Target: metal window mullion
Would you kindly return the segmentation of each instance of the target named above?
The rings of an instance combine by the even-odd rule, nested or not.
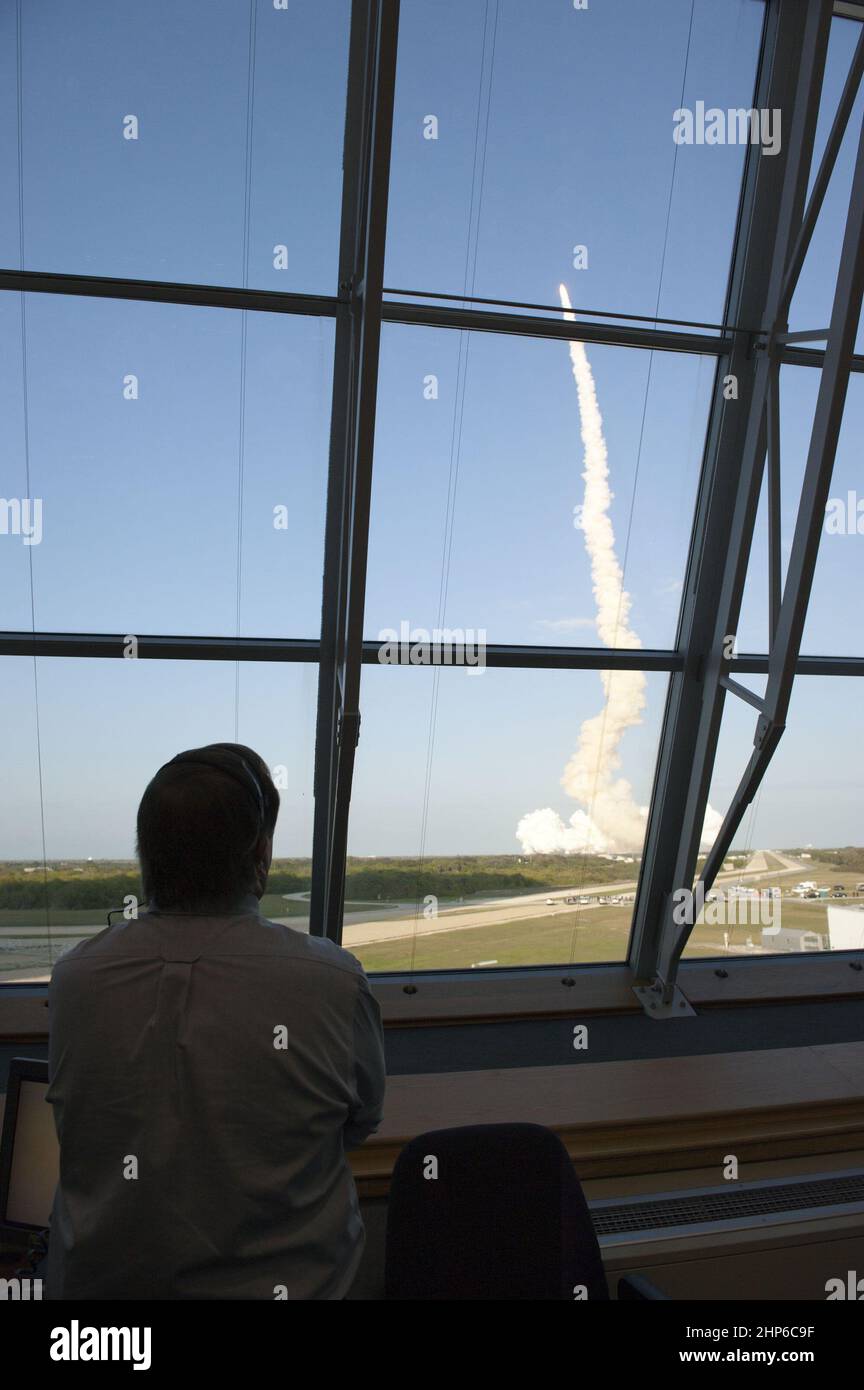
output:
[[[492,310],[465,309],[458,306],[423,305],[386,300],[382,306],[382,317],[387,322],[466,331],[485,332],[593,343],[692,354],[720,355],[730,349],[731,335],[689,332],[672,328],[657,328],[598,322],[590,318],[571,320]]]
[[[656,978],[667,996],[672,991],[680,957],[695,923],[676,927],[669,908],[671,890],[692,885],[725,699],[721,678],[729,666],[724,657],[724,641],[736,631],[748,566],[760,493],[767,440],[767,400],[774,362],[767,351],[760,351],[734,510],[723,567],[723,582],[704,674],[703,707],[680,836],[673,882],[663,903],[663,932],[656,963]],[[809,172],[818,116],[830,16],[830,4],[807,7],[804,17],[803,52],[797,93],[792,105],[792,127],[789,156],[785,171],[764,321],[781,332],[786,322],[778,316],[786,268],[804,212]],[[746,806],[759,783],[752,762],[740,784],[739,795]],[[728,813],[708,860],[713,864],[732,823]]]
[[[0,269],[0,291],[32,293],[192,306],[331,317],[336,314],[338,301],[335,296],[303,294],[298,292],[158,281]]]
[[[340,940],[348,821],[355,745],[359,726],[359,691],[374,434],[399,5],[397,0],[353,0],[340,251],[340,309],[338,313],[322,608],[322,662],[320,671],[315,769],[315,806],[310,932]]]
[[[329,860],[326,917],[333,935],[341,938],[349,813],[355,751],[359,732],[359,702],[375,430],[393,115],[399,0],[380,0],[371,132],[370,172],[366,208],[367,223],[357,364],[356,413],[354,421],[352,489],[348,551],[348,585],[345,608],[344,654],[340,669],[341,713]]]
[[[769,676],[765,699],[765,717],[781,723],[785,721],[812,585],[849,381],[849,365],[857,333],[864,290],[864,125],[862,121],[848,214],[835,291],[831,328],[816,406],[798,512],[775,639],[771,649]]]
[[[560,318],[486,310],[387,301],[380,304],[382,321],[458,331],[480,331],[539,338],[589,342],[616,346],[716,356],[729,350],[732,338],[727,334],[688,332],[683,328],[622,325],[591,317],[570,322]],[[300,316],[338,318],[347,296],[310,295],[297,292],[93,276],[0,268],[0,291],[19,292],[198,307],[205,307]]]
[[[800,229],[793,248],[786,271],[779,306],[780,315],[786,317],[812,238],[860,86],[864,67],[864,27],[863,25],[816,176],[814,180]]]
[[[758,497],[765,442],[764,400],[768,374],[765,354],[754,355],[752,340],[738,331],[731,354],[719,362],[683,600],[678,645],[684,657],[684,670],[671,678],[639,882],[629,957],[636,978],[652,980],[671,965],[678,942],[667,906],[674,887],[692,881],[725,694],[718,662],[710,669],[711,658],[734,631]],[[726,315],[727,323],[762,323],[778,299],[792,235],[803,212],[830,14],[829,6],[798,6],[788,0],[772,0],[767,9],[763,51],[754,106],[780,109],[791,136],[781,153],[769,159],[750,149],[746,170]],[[737,380],[738,400],[723,400],[719,387],[726,374]]]
[[[0,632],[0,656],[33,656],[63,658],[130,659],[130,637],[134,642],[134,659],[151,660],[216,660],[263,662],[318,662],[320,655],[320,643],[317,639],[265,638],[222,636],[89,633],[62,633],[23,631]]]
[[[321,638],[314,775],[313,855],[310,902],[310,933],[326,935],[326,905],[338,745],[340,690],[338,670],[345,584],[343,560],[346,545],[350,490],[350,445],[354,408],[355,307],[351,299],[358,258],[362,206],[361,181],[368,176],[368,122],[373,6],[363,0],[354,0],[352,7],[344,139],[342,205],[338,278],[340,301],[336,317],[322,601]]]
[[[791,365],[821,368],[824,363],[824,351],[793,347],[781,349],[778,354],[779,361],[784,365]],[[855,354],[851,357],[850,370],[853,373],[864,373],[864,354]]]
[[[228,636],[164,635],[137,635],[139,659],[164,660],[217,660],[253,662],[319,663],[322,659],[322,645],[317,639],[263,638]],[[485,651],[485,664],[491,668],[538,670],[636,670],[673,673],[684,671],[684,658],[678,650],[536,647],[491,645]],[[124,635],[100,633],[57,633],[23,630],[0,632],[0,656],[12,656],[93,659],[126,659],[124,649],[129,639]],[[864,676],[864,657],[799,654],[794,667],[798,675]],[[738,674],[769,674],[770,654],[741,653],[735,662]],[[362,645],[362,664],[380,664],[380,642],[365,640]]]
[[[767,686],[754,739],[754,750],[699,877],[705,892],[711,887],[752,798],[759,787],[783,734],[799,655],[848,385],[850,363],[858,327],[864,284],[864,126],[862,122],[836,285],[826,354],[815,411],[786,580],[772,635]]]
[[[769,635],[773,643],[779,617],[782,596],[781,513],[780,413],[780,362],[775,359],[770,362],[766,409],[767,451],[768,552],[769,608]]]

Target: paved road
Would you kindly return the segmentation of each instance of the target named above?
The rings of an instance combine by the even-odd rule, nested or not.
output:
[[[383,919],[357,921],[346,912],[342,943],[349,948],[402,938],[477,927],[503,925],[530,917],[553,917],[573,914],[574,905],[563,902],[566,896],[606,896],[635,892],[636,879],[610,884],[596,884],[521,896],[491,899],[482,905],[475,904],[442,909],[436,919],[408,917],[396,921]],[[771,852],[771,856],[785,867],[775,868],[768,864],[762,851],[751,857],[744,869],[720,873],[716,882],[742,882],[769,874],[778,878],[793,874],[805,875],[806,863]],[[595,910],[602,904],[578,905],[579,914]],[[302,928],[300,919],[292,919],[288,924]]]

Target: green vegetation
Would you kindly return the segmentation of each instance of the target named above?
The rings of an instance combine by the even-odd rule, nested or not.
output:
[[[434,895],[441,901],[539,892],[552,889],[571,888],[578,892],[581,885],[620,882],[638,877],[639,862],[619,862],[600,855],[549,855],[525,856],[433,856],[422,859],[377,857],[368,859],[348,858],[345,889],[349,898],[365,898],[373,901],[420,902],[428,895]]]
[[[84,909],[105,910],[116,905],[121,907],[125,896],[130,895],[140,898],[141,890],[138,872],[122,874],[112,873],[74,877],[62,877],[59,873],[4,876],[0,879],[0,909],[26,910],[57,911],[68,909]]]
[[[864,848],[850,846],[836,849],[803,850],[799,849],[783,852],[799,858],[802,853],[812,855],[812,868],[826,871],[832,869],[847,870],[864,882]]]
[[[512,923],[437,932],[375,944],[348,947],[368,972],[467,968],[494,961],[497,966],[621,962],[626,960],[633,904],[596,907],[560,916],[528,917]],[[690,954],[724,955],[722,929],[696,926],[688,944]],[[731,953],[745,953],[747,936],[758,936],[758,928],[735,926],[729,928]]]
[[[374,944],[348,947],[368,972],[441,969],[463,969],[479,963],[492,961],[501,966],[555,964],[570,961],[623,961],[626,957],[632,905],[625,907],[597,908],[578,916],[574,913],[553,917],[527,917],[511,923],[443,931]]]
[[[46,865],[0,864],[0,910],[32,910],[49,911],[53,920],[56,914],[70,909],[106,912],[109,908],[122,906],[126,897],[143,898],[138,866],[111,861],[55,862]],[[283,860],[274,863],[268,886],[271,895],[308,891],[311,881],[309,860]]]
[[[548,889],[617,882],[637,876],[638,862],[629,864],[598,856],[539,855],[535,856],[446,856],[425,858],[348,858],[345,896],[353,902],[418,902],[432,893],[440,900],[460,900],[474,896],[531,893]],[[142,897],[137,867],[110,861],[56,862],[41,864],[8,863],[0,867],[0,909],[48,909],[52,911],[91,908],[101,911],[122,904],[125,896]],[[268,884],[269,895],[309,892],[311,885],[311,862],[307,859],[280,859],[273,862]]]

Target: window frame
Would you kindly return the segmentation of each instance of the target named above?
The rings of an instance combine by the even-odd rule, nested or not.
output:
[[[408,1020],[419,993],[445,998],[447,978],[471,979],[471,990],[488,992],[488,1011],[525,1016],[535,1011],[538,979],[572,975],[564,1012],[596,1006],[616,1012],[619,983],[656,980],[672,948],[672,922],[662,908],[681,869],[676,861],[684,825],[691,829],[704,810],[725,691],[712,689],[713,722],[698,734],[720,579],[704,561],[718,524],[735,504],[745,483],[737,463],[756,371],[755,334],[740,325],[761,322],[777,228],[775,206],[786,184],[787,154],[762,162],[751,147],[746,164],[723,324],[715,327],[596,315],[572,324],[537,306],[462,300],[455,302],[418,290],[389,291],[383,281],[400,0],[353,0],[349,49],[341,236],[337,294],[324,295],[0,269],[0,292],[64,294],[333,318],[336,332],[320,639],[140,635],[140,659],[317,662],[319,669],[310,932],[340,941],[354,751],[360,732],[361,670],[378,659],[378,645],[362,639],[380,332],[384,322],[594,343],[715,357],[716,376],[676,643],[665,649],[489,645],[487,665],[536,669],[665,671],[670,679],[626,965],[495,968],[373,977],[391,1018]],[[851,7],[822,0],[813,8],[767,0],[755,104],[779,107],[790,118],[807,102],[802,139],[812,145],[821,79],[820,54],[800,62],[815,34],[821,45],[833,14],[849,15]],[[837,970],[860,952],[754,961],[722,960],[725,970],[757,972],[770,996],[774,979],[797,997],[838,993]],[[0,655],[123,658],[122,634],[0,632]],[[864,657],[796,656],[795,675],[864,675]],[[722,408],[719,385],[729,371],[744,381],[744,407],[734,425]],[[828,353],[787,343],[779,360],[822,368]],[[750,652],[735,661],[739,673],[768,674],[771,655]],[[44,992],[14,983],[0,988],[41,1009]],[[746,566],[749,543],[746,528],[727,563]],[[681,980],[692,981],[713,962],[682,962]],[[692,770],[697,735],[700,739],[700,786]],[[851,371],[864,372],[864,354],[852,355]],[[849,969],[848,994],[858,994],[857,973]],[[809,984],[794,983],[806,968]],[[631,992],[625,1008],[639,1008]]]

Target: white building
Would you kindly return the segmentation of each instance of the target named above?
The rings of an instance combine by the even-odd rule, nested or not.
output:
[[[761,937],[761,945],[764,952],[798,952],[821,951],[825,948],[823,936],[818,932],[809,929],[797,927],[763,927]]]
[[[829,905],[827,911],[830,950],[843,950],[864,949],[864,905],[838,906]]]

